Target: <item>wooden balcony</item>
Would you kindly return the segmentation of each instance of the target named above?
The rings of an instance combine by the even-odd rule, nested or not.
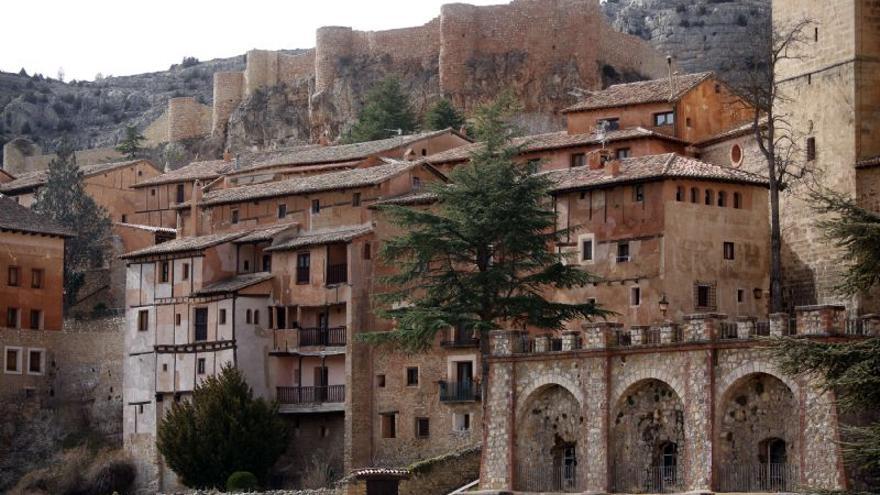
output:
[[[345,395],[345,385],[330,385],[328,386],[306,386],[302,387],[286,386],[276,388],[276,398],[279,404],[280,413],[321,412],[344,411]]]

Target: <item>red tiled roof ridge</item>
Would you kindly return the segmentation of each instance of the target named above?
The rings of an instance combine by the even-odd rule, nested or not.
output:
[[[630,105],[678,100],[686,93],[708,78],[714,77],[713,71],[683,74],[677,74],[672,77],[673,91],[670,95],[669,81],[668,77],[611,85],[604,89],[593,91],[586,97],[577,103],[562,110],[563,113]]]

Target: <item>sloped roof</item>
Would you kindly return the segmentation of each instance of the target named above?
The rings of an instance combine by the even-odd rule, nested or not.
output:
[[[437,200],[437,196],[432,192],[421,191],[423,192],[413,192],[406,194],[379,200],[370,205],[372,207],[386,205],[394,205],[407,206],[429,204],[434,202]]]
[[[210,161],[204,161],[194,162],[180,168],[136,184],[132,187],[137,188],[167,184],[179,182],[188,182],[198,180],[209,180],[214,179],[226,172],[232,169],[232,163],[224,160],[212,160]]]
[[[705,147],[734,138],[752,133],[754,124],[753,121],[748,121],[725,130],[693,144],[695,147]],[[766,127],[767,123],[767,118],[762,118],[757,124],[762,128]]]
[[[114,222],[115,226],[130,228],[138,230],[143,230],[149,232],[158,233],[175,234],[177,233],[176,229],[172,228],[154,226],[148,225],[136,224],[120,222]]]
[[[632,182],[639,182],[671,178],[682,178],[757,185],[767,187],[767,180],[757,175],[731,168],[711,164],[672,153],[629,158],[620,160],[620,168],[618,176],[612,176],[607,163],[605,168],[595,169],[580,167],[544,172],[556,185],[552,188],[553,192],[585,189]]]
[[[393,137],[388,139],[341,145],[313,147],[278,153],[266,158],[255,160],[252,165],[242,170],[243,172],[285,165],[312,165],[316,164],[358,160],[383,152],[414,143],[421,140],[438,136],[449,133],[467,139],[451,129],[441,130]]]
[[[880,166],[880,154],[878,156],[860,161],[856,163],[856,168],[870,168]]]
[[[40,234],[64,237],[72,237],[76,234],[64,227],[24,206],[9,198],[0,195],[0,231],[9,231]]]
[[[597,144],[603,142],[593,133],[570,134],[566,131],[549,133],[511,138],[510,145],[515,146],[522,146],[524,152],[533,152]],[[640,127],[634,127],[606,132],[604,142],[611,142],[652,137],[681,143],[685,143],[683,140],[661,133]],[[455,148],[429,156],[424,159],[429,163],[434,164],[450,163],[468,160],[474,152],[480,150],[484,146],[482,142],[478,142]]]
[[[12,181],[0,184],[0,192],[7,194],[24,191],[42,186],[48,181],[48,170],[42,170],[31,172],[23,173],[19,175]],[[158,169],[150,160],[138,159],[132,160],[99,164],[83,165],[79,167],[82,172],[84,177],[90,177],[142,162],[145,162]]]
[[[370,224],[366,225],[349,226],[301,232],[289,238],[279,238],[265,251],[275,251],[297,249],[305,247],[319,245],[342,242],[348,242],[356,238],[373,232],[373,228]]]
[[[562,111],[564,113],[574,112],[638,104],[676,101],[689,91],[705,80],[715,75],[711,72],[703,72],[699,73],[678,75],[673,76],[672,89],[668,78],[612,85],[605,89],[592,92],[589,96]]]
[[[198,251],[238,239],[248,234],[249,231],[237,232],[213,234],[195,237],[188,237],[171,240],[135,251],[121,255],[120,258],[125,259],[129,259],[149,256],[170,254],[183,252]]]
[[[274,236],[294,226],[299,225],[295,222],[290,222],[285,224],[275,225],[262,229],[252,231],[246,235],[235,240],[235,244],[240,244],[260,242],[264,242],[272,240]]]
[[[217,282],[204,287],[200,290],[196,292],[196,295],[211,295],[228,293],[232,293],[268,280],[273,278],[272,273],[263,272],[258,273],[240,274],[228,279]]]
[[[297,194],[304,194],[330,190],[360,187],[379,184],[416,166],[429,166],[421,161],[410,162],[385,159],[383,164],[375,166],[288,179],[282,181],[240,186],[233,188],[216,190],[205,195],[202,199],[201,204],[207,206],[231,203]],[[432,169],[437,174],[443,176]]]

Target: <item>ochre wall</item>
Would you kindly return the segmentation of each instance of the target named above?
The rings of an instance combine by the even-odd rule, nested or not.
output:
[[[42,328],[48,330],[60,330],[62,326],[64,242],[63,238],[8,232],[0,232],[0,308],[0,325],[12,328],[30,328],[30,310],[39,310],[43,312]],[[19,285],[15,287],[8,286],[8,270],[10,266],[19,266]],[[43,288],[32,288],[32,269],[43,270]],[[19,324],[7,322],[7,311],[9,307],[18,308]]]

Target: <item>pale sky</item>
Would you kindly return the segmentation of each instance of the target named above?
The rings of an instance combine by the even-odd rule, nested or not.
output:
[[[92,80],[97,73],[105,75],[126,75],[167,70],[171,64],[180,62],[184,56],[194,56],[201,60],[239,55],[252,48],[269,49],[309,48],[314,46],[316,28],[327,25],[340,25],[362,30],[376,30],[422,25],[438,15],[441,5],[455,0],[242,0],[233,2],[226,0],[11,0],[3,2],[3,23],[0,29],[0,71],[18,72],[23,66],[29,74],[40,73],[54,78],[61,67],[67,80]],[[465,0],[465,3],[480,5],[507,3],[506,0]]]

